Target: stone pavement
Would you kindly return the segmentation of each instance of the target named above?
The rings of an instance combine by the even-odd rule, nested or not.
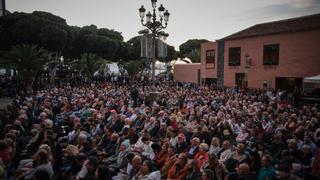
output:
[[[12,102],[14,100],[11,98],[0,98],[0,109],[6,108],[8,104]]]

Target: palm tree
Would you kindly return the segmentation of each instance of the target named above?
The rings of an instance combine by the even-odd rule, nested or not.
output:
[[[107,67],[107,64],[110,62],[106,60],[101,58],[95,54],[89,53],[85,53],[83,54],[82,54],[80,59],[79,60],[75,60],[71,63],[71,67],[74,69],[79,71],[82,75],[86,76],[86,78],[92,78],[97,71],[103,72]]]
[[[0,60],[0,66],[7,68],[11,68],[17,70],[20,76],[23,78],[25,87],[28,92],[33,92],[32,85],[34,81],[34,77],[39,71],[43,69],[44,64],[50,60],[51,58],[51,53],[41,47],[36,46],[38,45],[23,44],[19,45],[13,46],[11,50],[7,53],[2,53]]]
[[[120,68],[125,69],[128,74],[131,78],[134,78],[137,74],[143,70],[144,66],[143,67],[144,62],[142,61],[141,61],[135,60],[137,61],[133,61],[123,62],[119,63]]]

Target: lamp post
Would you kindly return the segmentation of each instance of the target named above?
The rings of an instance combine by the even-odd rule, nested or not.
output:
[[[156,63],[155,47],[156,37],[159,36],[163,35],[162,30],[166,28],[168,23],[170,14],[167,9],[165,12],[165,9],[161,3],[160,7],[158,9],[159,13],[159,17],[157,18],[156,10],[157,4],[157,0],[151,0],[152,8],[153,10],[153,14],[149,11],[146,15],[146,10],[143,5],[139,8],[139,12],[141,20],[141,24],[149,30],[151,31],[152,39],[152,50],[151,54],[152,62],[152,80],[153,86],[155,83],[155,61]],[[143,21],[146,16],[146,22]]]

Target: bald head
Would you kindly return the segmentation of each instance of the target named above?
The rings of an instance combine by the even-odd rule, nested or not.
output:
[[[239,165],[238,169],[238,173],[241,174],[246,174],[250,173],[250,168],[248,164],[244,163],[243,163]]]

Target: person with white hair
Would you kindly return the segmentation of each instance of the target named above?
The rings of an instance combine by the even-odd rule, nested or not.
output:
[[[196,137],[191,140],[191,144],[187,151],[187,154],[189,158],[194,158],[194,157],[199,151],[200,139]]]
[[[221,163],[225,163],[232,155],[231,146],[229,141],[225,140],[222,145],[222,148],[220,152],[220,156],[219,160]]]
[[[217,156],[219,152],[221,149],[220,145],[220,141],[217,137],[213,137],[211,141],[211,144],[209,148],[209,154],[213,154]]]
[[[88,137],[85,133],[81,133],[81,131],[77,138],[76,146],[79,150],[81,152],[85,154],[89,153],[90,149],[91,151],[91,146],[87,139]]]
[[[205,143],[201,143],[199,146],[199,152],[195,155],[194,159],[197,160],[198,166],[199,168],[203,168],[203,167],[205,164],[209,159],[208,149],[208,145]]]

